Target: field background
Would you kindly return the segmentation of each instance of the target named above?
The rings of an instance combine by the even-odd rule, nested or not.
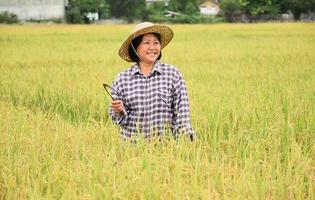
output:
[[[0,26],[0,199],[315,199],[315,24],[284,23],[280,24],[265,24],[171,25],[175,33],[174,39],[163,51],[162,61],[177,66],[185,78],[190,99],[192,124],[199,139],[192,143],[185,141],[171,141],[167,143],[141,143],[132,147],[119,138],[119,129],[108,119],[107,108],[110,100],[102,88],[102,82],[111,83],[119,72],[131,65],[120,59],[117,52],[122,42],[128,35],[133,25],[92,25],[88,26],[48,25]]]

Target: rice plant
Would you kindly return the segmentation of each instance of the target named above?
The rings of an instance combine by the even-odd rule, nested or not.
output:
[[[192,124],[199,138],[192,143],[185,140],[155,142],[139,141],[135,146],[120,139],[118,127],[114,125],[108,117],[107,110],[110,99],[103,90],[102,83],[111,83],[119,72],[127,68],[129,64],[120,59],[117,50],[134,25],[91,25],[87,26],[49,25],[0,26],[0,199],[314,199],[315,187],[315,65],[315,28],[314,24],[293,23],[273,24],[170,25],[176,34],[173,40],[163,51],[162,61],[177,66],[185,78],[190,100]]]

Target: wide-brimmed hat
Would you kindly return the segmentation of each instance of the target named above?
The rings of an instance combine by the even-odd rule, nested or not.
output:
[[[161,25],[155,25],[149,22],[142,22],[144,23],[137,24],[133,30],[130,36],[126,39],[122,45],[119,50],[119,56],[123,59],[129,62],[133,62],[131,58],[130,57],[128,50],[132,40],[141,35],[143,35],[149,33],[156,33],[160,35],[161,37],[161,49],[163,49],[172,39],[174,34],[172,30],[172,29],[167,26]]]

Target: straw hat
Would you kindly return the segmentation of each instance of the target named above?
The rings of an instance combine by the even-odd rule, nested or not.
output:
[[[172,30],[169,27],[161,25],[153,25],[152,23],[148,22],[142,22],[144,23],[137,24],[133,30],[131,34],[125,41],[122,45],[119,50],[119,56],[123,59],[129,62],[133,62],[130,57],[129,54],[128,50],[132,40],[141,35],[143,35],[149,33],[156,33],[160,35],[161,37],[161,49],[163,49],[172,39],[174,34]]]

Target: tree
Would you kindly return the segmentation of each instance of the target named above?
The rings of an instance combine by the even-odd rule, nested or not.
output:
[[[87,17],[87,13],[91,12],[92,13],[98,13],[100,19],[104,19],[109,17],[109,6],[106,0],[69,0],[68,2],[68,6],[66,12],[66,18],[68,22],[73,23],[88,23],[90,22],[88,18]]]
[[[143,19],[147,21],[158,22],[163,22],[167,20],[168,19],[164,16],[165,14],[166,7],[164,3],[165,2],[154,2],[154,3],[148,6],[144,15],[143,14]]]
[[[279,14],[280,12],[280,6],[277,0],[240,0],[240,4],[241,4],[244,11],[252,16],[257,16],[265,14],[268,14],[274,16]]]
[[[234,15],[240,12],[241,12],[241,6],[242,6],[241,2],[238,1],[240,0],[222,0],[221,4],[220,5],[224,18],[229,22],[233,22],[233,19]]]
[[[128,22],[131,22],[135,20],[136,19],[141,19],[144,17],[146,8],[146,4],[145,0],[108,0],[108,2],[110,6],[110,12],[112,17],[119,18],[124,18],[128,20]]]
[[[281,13],[284,13],[288,11],[288,10],[292,10],[292,4],[293,0],[278,0],[279,6],[280,4],[280,9]]]
[[[199,12],[198,3],[198,1],[196,0],[171,0],[169,4],[168,8],[173,11],[182,13],[188,15],[193,15]]]
[[[315,0],[239,0],[242,6],[242,9],[247,13],[253,16],[263,15],[264,14],[268,14],[274,16],[275,16],[281,13],[286,12],[289,10],[291,10],[295,17],[295,18],[299,18],[300,14],[304,12],[313,11],[315,11]]]
[[[315,0],[291,0],[290,3],[291,7],[290,9],[293,13],[295,17],[295,18],[299,18],[301,14],[309,11],[315,11]]]

